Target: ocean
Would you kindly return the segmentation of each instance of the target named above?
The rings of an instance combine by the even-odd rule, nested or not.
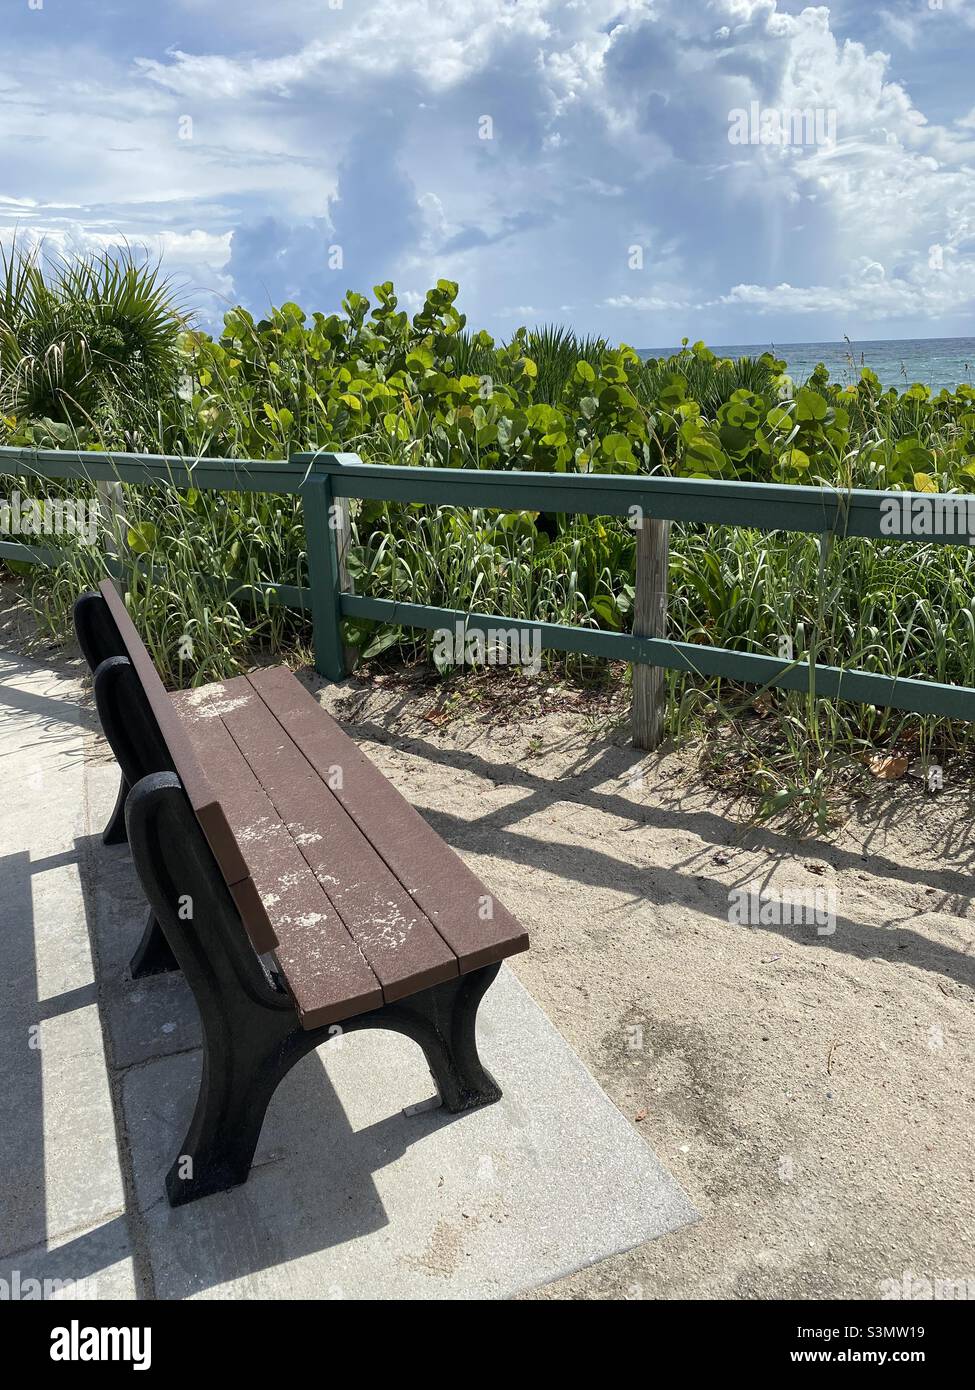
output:
[[[788,344],[708,345],[718,356],[732,357],[756,356],[768,350],[787,362],[790,375],[798,382],[806,380],[818,363],[823,362],[830,371],[831,379],[844,384],[856,380],[862,364],[872,369],[885,387],[892,385],[902,389],[916,382],[923,383],[936,392],[945,387],[952,389],[963,383],[975,384],[975,338],[932,338],[915,340],[890,340]],[[679,349],[638,349],[642,357],[667,357]]]

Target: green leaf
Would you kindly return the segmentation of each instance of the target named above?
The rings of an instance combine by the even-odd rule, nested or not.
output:
[[[800,472],[808,469],[810,465],[810,459],[807,453],[798,448],[793,448],[783,452],[780,458],[780,462],[784,467]]]
[[[818,392],[804,386],[797,394],[797,419],[802,422],[813,422],[825,420],[829,408],[825,399]]]
[[[153,523],[145,521],[127,529],[127,547],[136,554],[146,554],[155,546],[157,538],[157,528]]]
[[[603,625],[613,630],[619,630],[621,626],[620,616],[615,599],[608,594],[599,594],[592,601],[592,609],[601,620]]]

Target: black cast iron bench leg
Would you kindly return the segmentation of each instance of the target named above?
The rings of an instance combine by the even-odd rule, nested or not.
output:
[[[120,777],[120,783],[114,808],[102,834],[102,842],[106,845],[113,845],[125,843],[127,839],[124,816],[125,806],[130,786],[123,773]]]
[[[142,936],[130,960],[129,967],[130,977],[134,980],[169,972],[178,971],[180,967],[152,908],[147,913]]]
[[[124,814],[129,788],[152,772],[173,769],[172,761],[136,673],[126,656],[111,656],[100,662],[94,673],[94,695],[103,731],[120,766],[122,781],[115,812],[104,837],[106,843],[124,842],[128,837],[124,829]],[[130,973],[134,979],[178,969],[178,964],[151,908],[141,940],[130,962]],[[108,834],[120,814],[123,822],[123,832],[117,840],[108,841]]]
[[[127,828],[134,858],[146,895],[198,1004],[204,1036],[202,1077],[195,1110],[185,1139],[165,1181],[169,1201],[173,1207],[233,1187],[247,1180],[267,1108],[277,1086],[296,1061],[332,1036],[333,1028],[301,1029],[291,997],[277,987],[251,947],[232,900],[175,773],[150,774],[133,787],[126,806]],[[421,1045],[446,1108],[455,1113],[499,1100],[501,1090],[479,1062],[475,1037],[476,1008],[500,967],[494,964],[382,1008],[343,1021],[343,1033],[373,1027],[401,1032]]]
[[[74,624],[79,643],[93,677],[99,665],[107,658],[125,656],[125,648],[105,600],[100,593],[88,592],[79,596],[74,605]],[[101,837],[106,845],[124,843],[126,836],[124,817],[125,800],[129,789],[129,783],[122,772],[116,804]]]
[[[445,1108],[454,1114],[493,1103],[501,1098],[501,1088],[480,1061],[476,1044],[476,1017],[479,1004],[500,970],[499,962],[427,989],[369,1014],[353,1018],[341,1025],[344,1032],[360,1027],[390,1028],[411,1038],[421,1046]]]

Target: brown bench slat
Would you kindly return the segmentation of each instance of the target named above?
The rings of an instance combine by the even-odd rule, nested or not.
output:
[[[329,788],[457,956],[461,973],[499,961],[528,947],[528,935],[510,913],[369,760],[286,667],[274,667],[249,674],[247,679],[323,780],[328,779],[330,767],[342,767],[342,786]],[[493,916],[484,918],[482,908],[489,901]]]
[[[251,879],[231,888],[243,920],[257,907],[268,916],[278,939],[276,954],[305,1029],[322,1026],[380,1006],[384,1002],[380,983],[341,920],[226,725],[226,718],[240,702],[253,700],[253,692],[243,677],[177,694],[172,697],[173,708],[210,781],[219,794],[232,830],[249,860]]]
[[[456,955],[396,878],[251,685],[237,688],[233,699],[227,701],[223,721],[318,881],[380,982],[387,1004],[459,975]]]
[[[260,953],[272,950],[277,946],[277,938],[256,894],[248,891],[246,884],[250,870],[226,817],[218,795],[208,779],[150,656],[112,580],[103,580],[99,588],[113,618],[131,664],[141,684],[186,794],[228,886],[232,892],[239,886],[240,895],[253,906],[244,922],[255,948]]]

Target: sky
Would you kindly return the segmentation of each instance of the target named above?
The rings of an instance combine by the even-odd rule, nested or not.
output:
[[[0,244],[17,235],[59,253],[126,243],[159,258],[203,323],[213,328],[237,301],[260,315],[270,302],[297,301],[306,311],[337,309],[345,292],[393,279],[402,306],[414,312],[438,277],[458,280],[469,324],[505,338],[521,324],[560,323],[642,347],[676,345],[682,337],[724,344],[975,335],[975,0],[846,0],[815,8],[785,0],[273,0],[6,0],[0,98]]]

